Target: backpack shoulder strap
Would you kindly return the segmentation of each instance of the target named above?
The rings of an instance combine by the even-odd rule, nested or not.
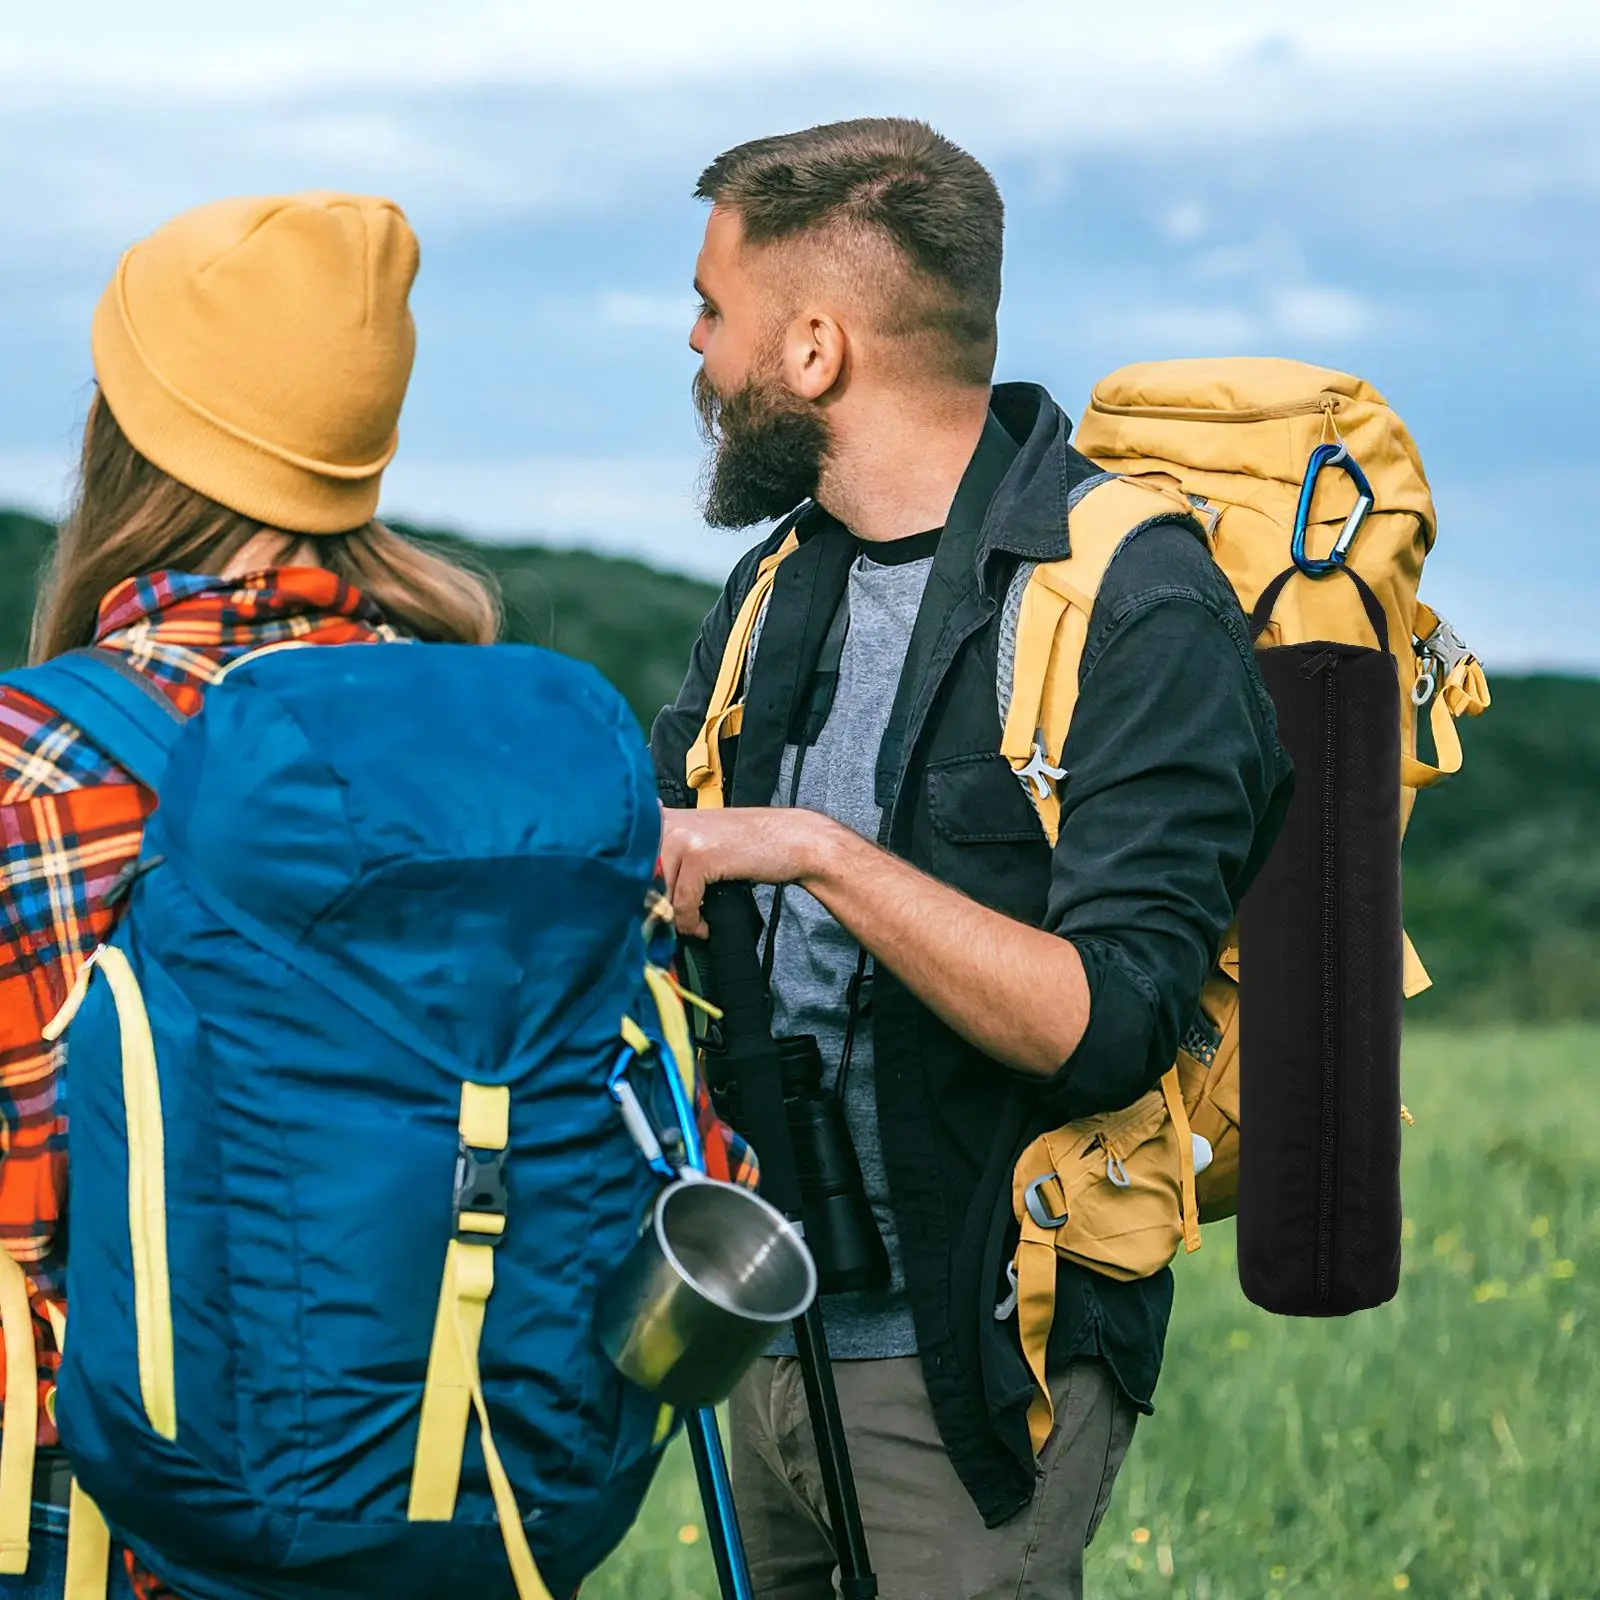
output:
[[[1060,560],[1036,564],[1024,579],[1017,613],[1009,670],[1002,650],[998,688],[1003,729],[1001,751],[1028,792],[1053,847],[1059,831],[1060,800],[1056,785],[1066,774],[1059,764],[1078,693],[1079,670],[1094,602],[1108,566],[1125,540],[1152,522],[1195,516],[1193,507],[1174,480],[1164,477],[1127,477],[1109,474],[1091,481],[1069,508],[1069,554]]]
[[[6,674],[2,682],[35,698],[78,727],[90,741],[146,788],[158,788],[165,773],[170,752],[186,718],[159,689],[115,652],[91,648],[71,652],[38,665]]]
[[[780,562],[799,547],[798,535],[792,528],[778,548],[762,561],[732,625],[700,731],[686,754],[686,780],[699,808],[720,808],[725,804],[723,767],[720,740],[736,735],[741,729],[744,703],[740,694],[751,639],[769,598]]]

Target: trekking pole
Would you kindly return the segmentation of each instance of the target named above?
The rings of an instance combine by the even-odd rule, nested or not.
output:
[[[715,1408],[707,1406],[693,1412],[687,1429],[722,1600],[756,1600],[733,1498],[729,1473]],[[692,1100],[671,1060],[665,1066],[681,1138],[684,1166],[698,1172],[705,1172],[705,1160]]]
[[[755,1600],[735,1507],[716,1412],[710,1407],[697,1410],[692,1416],[688,1432],[720,1590],[723,1600]]]
[[[801,1188],[785,1103],[781,1057],[772,1035],[771,1001],[757,952],[762,925],[748,885],[723,882],[706,888],[702,911],[709,930],[705,950],[711,995],[722,1012],[723,1063],[729,1082],[738,1083],[741,1129],[754,1147],[761,1164],[760,1191],[802,1232]],[[815,1299],[793,1326],[845,1600],[875,1600],[879,1589],[871,1565],[819,1303]]]

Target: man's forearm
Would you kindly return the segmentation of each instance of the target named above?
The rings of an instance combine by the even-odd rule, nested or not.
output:
[[[818,817],[814,842],[798,880],[879,962],[891,970],[930,1010],[984,1053],[1019,1070],[1040,1076],[1053,1075],[1076,1049],[1088,1024],[1090,996],[1081,959],[1068,941],[988,909],[828,819]]]

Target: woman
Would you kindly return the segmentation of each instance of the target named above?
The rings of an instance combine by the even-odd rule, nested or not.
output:
[[[32,654],[39,661],[90,643],[119,654],[189,714],[231,660],[281,640],[325,645],[401,638],[487,644],[499,630],[498,602],[485,580],[394,534],[373,519],[412,365],[415,333],[408,302],[419,247],[400,209],[385,200],[316,192],[287,198],[226,200],[180,216],[126,253],[94,316],[92,347],[98,387],[87,422],[77,503],[61,534],[36,614]],[[135,857],[153,799],[50,708],[0,682],[0,1239],[26,1271],[41,1381],[32,1546],[26,1575],[0,1578],[0,1596],[62,1594],[68,1478],[51,1417],[64,1298],[65,1114],[58,1092],[59,1054],[42,1036],[86,957],[108,935],[117,914],[106,895]],[[125,1556],[127,1582],[144,1597],[167,1592]]]

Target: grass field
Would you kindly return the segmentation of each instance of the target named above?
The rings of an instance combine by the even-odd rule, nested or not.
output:
[[[1404,1095],[1418,1122],[1405,1133],[1406,1260],[1399,1298],[1381,1310],[1327,1323],[1271,1317],[1248,1304],[1237,1287],[1230,1223],[1208,1228],[1204,1250],[1179,1264],[1177,1304],[1154,1418],[1142,1423],[1107,1518],[1088,1556],[1088,1593],[1097,1600],[1182,1596],[1189,1600],[1349,1600],[1406,1593],[1413,1600],[1596,1600],[1600,1586],[1600,1027],[1409,1032]],[[585,1590],[584,1600],[713,1600],[716,1590],[686,1446],[677,1444],[630,1539]]]

